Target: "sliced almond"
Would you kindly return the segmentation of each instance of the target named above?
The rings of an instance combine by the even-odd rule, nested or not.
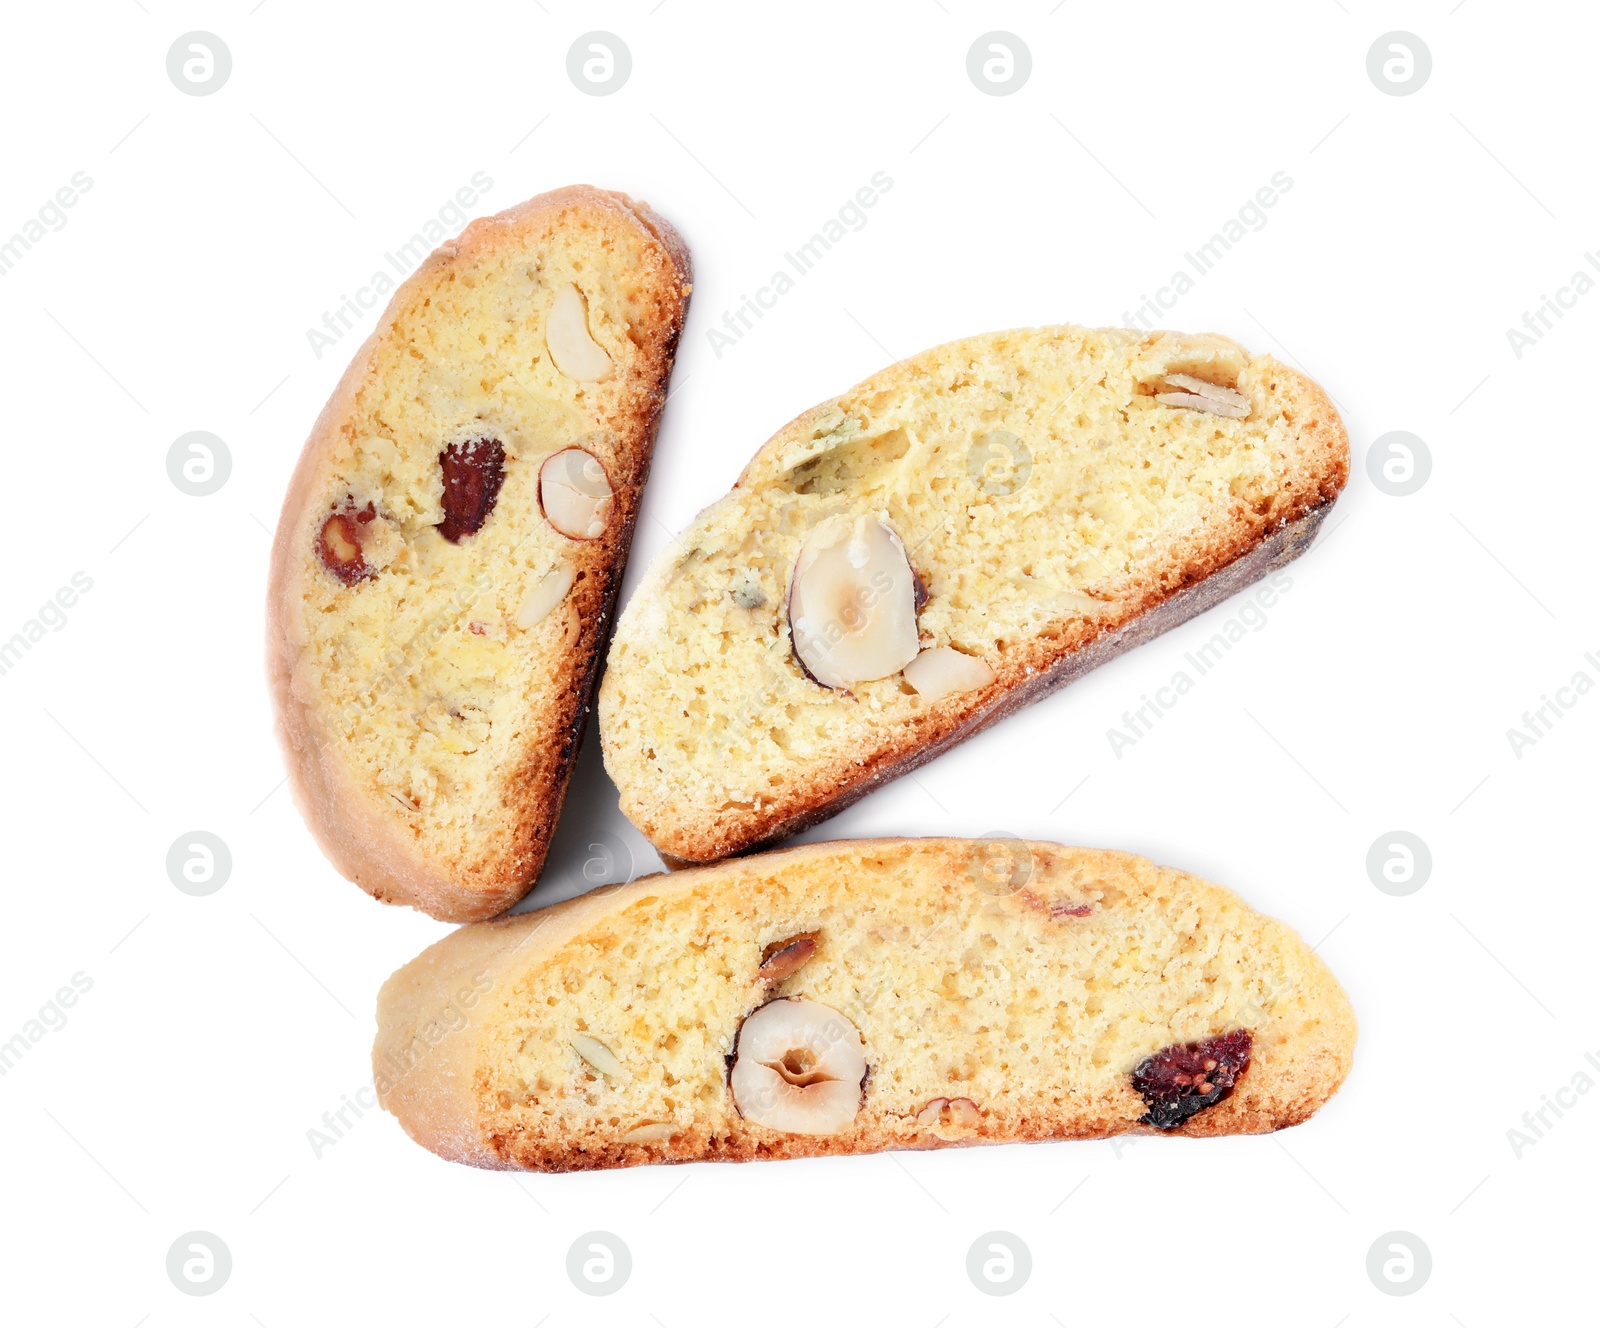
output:
[[[1053,611],[1065,615],[1096,616],[1110,612],[1116,605],[1079,592],[1055,589],[1040,597]]]
[[[545,517],[558,532],[576,540],[594,540],[605,532],[614,503],[613,490],[604,468],[596,458],[582,448],[566,448],[549,456],[540,468],[540,500]]]
[[[677,1131],[677,1126],[670,1122],[651,1122],[647,1121],[633,1127],[621,1135],[622,1142],[643,1144],[668,1141]]]
[[[941,1125],[963,1132],[976,1129],[982,1113],[972,1099],[936,1097],[928,1102],[916,1115],[914,1123],[921,1128],[928,1129]]]
[[[571,1043],[574,1051],[595,1070],[606,1077],[622,1080],[632,1078],[626,1069],[606,1044],[587,1034],[577,1033],[572,1036]]]
[[[1170,372],[1164,378],[1165,385],[1179,390],[1172,392],[1156,394],[1155,399],[1162,404],[1190,409],[1230,418],[1245,418],[1250,414],[1251,403],[1248,397],[1232,388],[1211,383],[1191,375]]]
[[[816,932],[805,932],[765,946],[757,976],[759,981],[769,987],[777,986],[800,969],[816,951]]]
[[[802,545],[790,583],[788,609],[794,653],[806,672],[820,685],[839,689],[891,676],[904,668],[918,654],[917,581],[899,536],[883,521],[867,516],[830,518],[815,528]]]
[[[867,1066],[863,1041],[857,1028],[841,1013],[819,1002],[794,998],[769,1002],[744,1019],[736,1041],[736,1056],[730,1075],[730,1087],[736,1108],[747,1121],[783,1132],[812,1135],[833,1135],[850,1128],[860,1108]]]
[[[575,284],[565,283],[557,288],[546,323],[546,342],[552,361],[564,376],[577,381],[598,381],[611,377],[612,361],[606,351],[595,342],[589,330],[584,296]]]
[[[980,1120],[980,1110],[972,1100],[964,1097],[951,1099],[948,1105],[948,1113],[951,1124],[962,1129],[974,1129]]]
[[[996,676],[993,670],[984,660],[964,654],[948,646],[939,646],[923,650],[903,669],[906,680],[923,698],[931,702],[950,695],[981,689],[992,683]]]
[[[565,598],[575,581],[576,569],[572,563],[564,561],[548,572],[529,590],[515,616],[516,627],[527,631],[550,614]]]

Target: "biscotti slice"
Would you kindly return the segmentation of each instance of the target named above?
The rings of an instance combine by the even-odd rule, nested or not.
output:
[[[843,841],[806,846],[643,879],[544,909],[458,930],[395,974],[380,992],[373,1072],[380,1099],[417,1141],[445,1158],[483,1167],[560,1170],[696,1160],[740,1160],[1139,1133],[1207,1135],[1266,1132],[1303,1122],[1334,1094],[1350,1067],[1357,1027],[1345,995],[1321,961],[1289,928],[1250,909],[1228,890],[1129,854],[997,838]]]
[[[688,250],[668,223],[628,197],[583,186],[556,191],[472,224],[437,250],[399,290],[317,421],[291,482],[272,551],[268,666],[292,784],[307,822],[337,868],[374,896],[457,922],[492,917],[523,897],[540,872],[563,799],[631,534],[691,286]]]
[[[621,792],[621,808],[668,859],[704,862],[775,841],[833,814],[868,792],[1089,669],[1206,609],[1304,551],[1348,475],[1348,438],[1326,394],[1304,375],[1222,338],[1063,326],[1008,332],[949,343],[891,367],[782,428],[756,455],[730,494],[707,509],[656,561],[620,616],[598,702],[605,764]]]

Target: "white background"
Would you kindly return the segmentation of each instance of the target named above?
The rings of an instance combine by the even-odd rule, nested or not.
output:
[[[0,681],[7,745],[8,912],[0,968],[0,1040],[20,1031],[76,972],[93,987],[1,1077],[3,1318],[13,1323],[187,1324],[780,1322],[1381,1324],[1484,1325],[1590,1317],[1597,1091],[1517,1154],[1506,1134],[1600,1054],[1594,971],[1593,755],[1600,696],[1591,692],[1519,759],[1506,732],[1600,650],[1593,577],[1597,296],[1585,298],[1519,359],[1505,332],[1579,270],[1600,236],[1592,147],[1597,19],[1580,6],[1313,1],[1222,5],[942,4],[374,4],[105,2],[7,7],[0,239],[81,169],[94,186],[0,281],[7,432],[2,639],[80,571],[94,586]],[[627,585],[777,426],[895,358],[958,335],[1042,322],[1120,323],[1279,170],[1294,187],[1163,321],[1227,334],[1312,372],[1339,403],[1353,442],[1352,482],[1267,620],[1120,759],[1106,734],[1240,606],[1226,604],[868,799],[812,836],[1000,831],[1138,851],[1225,883],[1320,946],[1362,1020],[1353,1075],[1313,1122],[1272,1138],[1047,1145],[552,1177],[480,1173],[439,1162],[371,1110],[317,1157],[307,1133],[366,1084],[376,989],[446,926],[374,903],[323,861],[284,791],[261,669],[266,552],[287,476],[316,412],[376,315],[318,359],[305,335],[478,170],[493,178],[483,211],[577,180],[632,191],[674,221],[694,248],[697,284]],[[717,357],[706,334],[878,170],[894,180],[878,207],[738,344]],[[657,864],[619,817],[590,739],[540,902],[575,892],[597,832],[625,834],[640,872]],[[1032,78],[1013,96],[982,95],[966,75],[967,48],[989,29],[1011,30],[1032,50]],[[615,1296],[582,1296],[564,1272],[573,1239],[598,1228],[627,1242],[634,1271]],[[227,1242],[233,1275],[211,1298],[184,1297],[165,1274],[167,1247],[196,1228]],[[1007,1299],[980,1295],[964,1266],[973,1239],[998,1228],[1028,1243],[1033,1276]],[[592,28],[621,35],[633,75],[615,96],[583,96],[565,74],[567,48]],[[167,479],[167,448],[191,429],[223,437],[234,469],[213,497],[186,497]],[[166,50],[192,28],[222,36],[234,67],[220,92],[191,98],[167,79]],[[1364,466],[1373,439],[1403,428],[1427,441],[1433,474],[1412,497],[1380,493]],[[1426,1241],[1434,1271],[1414,1296],[1380,1295],[1364,1269],[1369,1245],[1393,1229]],[[1366,75],[1368,47],[1396,28],[1427,42],[1434,72],[1414,96],[1384,96]],[[168,846],[195,828],[222,836],[234,859],[225,887],[196,899],[168,881]],[[1426,886],[1398,899],[1368,880],[1368,847],[1395,828],[1421,835],[1434,855]]]

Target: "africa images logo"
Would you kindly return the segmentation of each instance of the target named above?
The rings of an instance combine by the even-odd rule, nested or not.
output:
[[[66,210],[75,206],[83,195],[93,189],[94,181],[85,171],[78,171],[48,199],[9,238],[0,243],[0,276],[8,275],[22,257],[51,233],[64,229],[69,220]]]
[[[406,241],[383,255],[387,270],[380,268],[351,297],[341,293],[338,306],[324,312],[320,327],[307,328],[306,337],[315,358],[320,359],[324,351],[337,345],[345,335],[360,324],[365,315],[396,289],[399,282],[414,272],[435,248],[446,239],[458,234],[471,217],[469,211],[493,187],[494,181],[485,171],[478,171],[430,216],[424,220]]]
[[[724,312],[720,326],[711,326],[706,332],[708,343],[717,359],[721,358],[725,350],[737,344],[778,301],[797,287],[798,278],[809,274],[827,253],[852,233],[864,229],[870,220],[867,214],[895,184],[887,171],[878,170],[805,241],[783,255],[783,260],[794,273],[780,267],[751,297],[741,294],[737,305]]]

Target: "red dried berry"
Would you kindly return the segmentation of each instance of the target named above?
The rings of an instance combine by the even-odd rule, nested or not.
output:
[[[335,509],[323,523],[318,535],[318,550],[324,567],[343,584],[352,585],[371,575],[372,570],[362,556],[364,527],[373,521],[376,514],[372,503],[357,511],[353,499],[348,496],[343,505]]]
[[[480,530],[490,514],[505,477],[503,445],[496,439],[478,438],[449,445],[439,456],[443,482],[443,510],[446,518],[436,527],[444,538],[453,543]]]
[[[1218,1036],[1186,1044],[1174,1044],[1145,1059],[1132,1071],[1132,1083],[1146,1101],[1148,1112],[1139,1122],[1161,1129],[1173,1129],[1197,1113],[1227,1097],[1250,1063],[1253,1043],[1249,1029],[1237,1029]]]

